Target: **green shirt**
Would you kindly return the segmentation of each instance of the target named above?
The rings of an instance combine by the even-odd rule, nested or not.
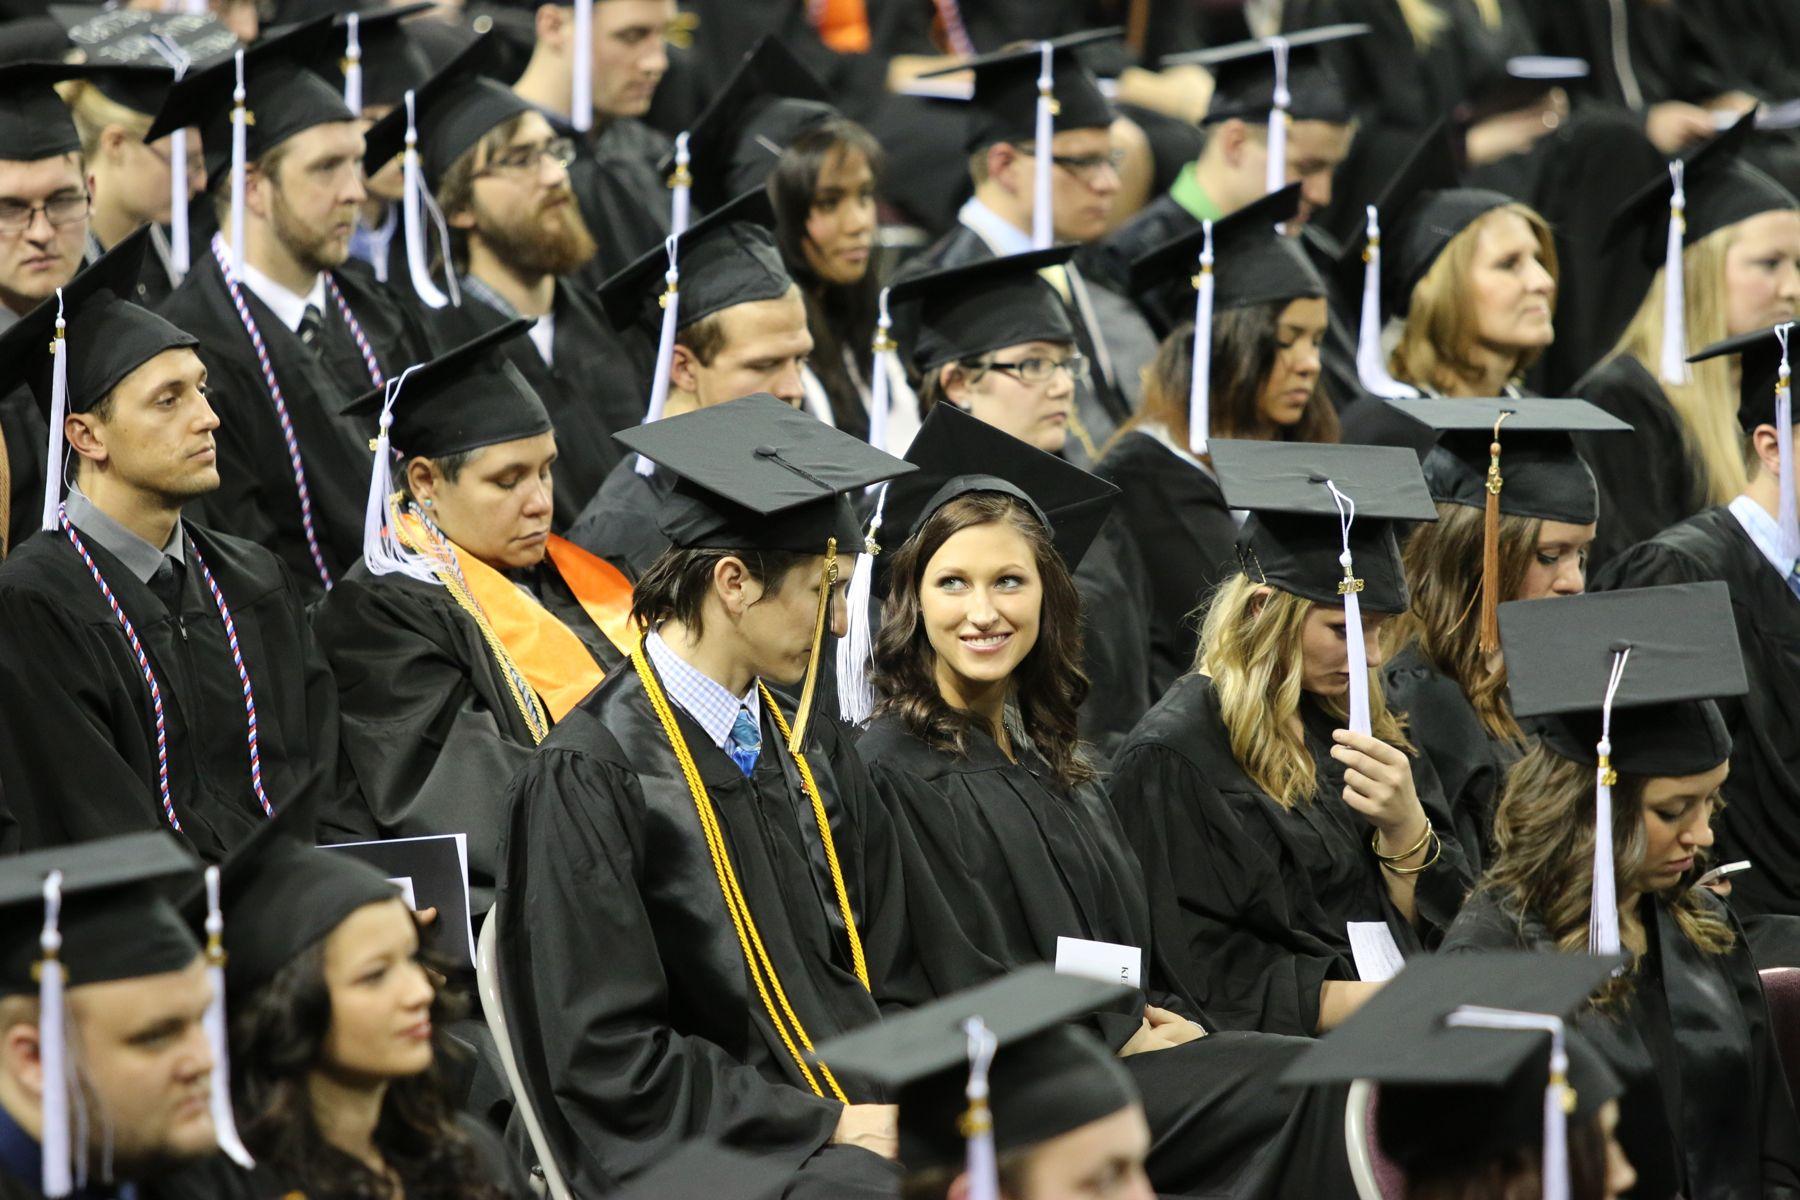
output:
[[[1192,162],[1180,171],[1169,191],[1169,197],[1198,221],[1217,221],[1225,215],[1206,193],[1196,179]]]

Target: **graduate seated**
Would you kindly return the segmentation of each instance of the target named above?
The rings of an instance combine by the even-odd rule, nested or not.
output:
[[[44,530],[0,567],[0,782],[4,790],[0,849],[13,851],[142,830],[173,830],[205,859],[216,862],[285,803],[319,809],[355,800],[355,783],[340,769],[338,691],[311,631],[295,579],[267,548],[189,522],[183,510],[220,486],[219,419],[209,399],[209,377],[193,337],[124,298],[140,276],[146,234],[141,229],[0,336],[4,375],[25,380],[52,430],[47,459],[55,463],[39,508]],[[65,456],[73,460],[72,486],[64,498]]]
[[[1389,626],[1383,679],[1389,704],[1407,717],[1409,734],[1437,769],[1464,853],[1477,875],[1491,854],[1493,814],[1501,780],[1527,747],[1527,738],[1511,711],[1497,621],[1498,604],[1583,592],[1587,552],[1596,535],[1598,497],[1595,479],[1571,439],[1579,431],[1627,443],[1628,426],[1585,402],[1565,399],[1415,399],[1389,402],[1441,436],[1422,464],[1439,519],[1415,528],[1404,544],[1403,560],[1412,591],[1409,610]]]
[[[570,276],[594,255],[595,243],[575,204],[567,172],[575,147],[521,97],[489,77],[495,57],[492,34],[479,40],[414,91],[406,102],[368,130],[365,163],[371,174],[403,153],[409,133],[416,139],[418,199],[404,228],[409,262],[419,270],[412,288],[440,346],[459,344],[521,316],[532,322],[530,338],[508,342],[504,352],[542,401],[555,427],[558,443],[555,530],[565,531],[623,456],[611,434],[636,424],[643,417],[644,393],[636,381],[641,364],[632,362],[592,292]],[[448,226],[441,241],[428,213],[433,199]],[[450,265],[455,281],[430,268],[434,258]]]
[[[1417,960],[1341,1028],[1326,1036],[1281,1078],[1285,1085],[1365,1081],[1378,1085],[1368,1124],[1369,1140],[1402,1176],[1404,1200],[1520,1200],[1535,1196],[1609,1200],[1631,1194],[1638,1176],[1617,1137],[1624,1088],[1602,1057],[1574,1027],[1573,1015],[1586,1007],[1619,962],[1616,958],[1499,952]]]
[[[0,860],[0,1103],[0,1195],[19,1200],[76,1196],[96,1200],[135,1195],[185,1196],[183,1189],[157,1192],[152,1184],[162,1175],[215,1153],[218,1140],[211,1091],[217,1053],[204,1028],[214,994],[202,948],[170,901],[197,878],[197,863],[165,832],[114,837]]]
[[[795,407],[804,401],[802,377],[813,343],[804,302],[781,257],[772,232],[774,217],[766,193],[759,188],[696,221],[674,241],[674,261],[662,247],[646,255],[607,282],[601,297],[615,328],[628,337],[659,338],[646,422],[701,409],[758,393],[770,394]],[[652,469],[640,456],[628,454],[611,472],[569,530],[569,539],[637,579],[670,544],[659,528],[659,513],[675,481],[667,471]]]
[[[1117,1000],[1123,988],[1041,967],[1024,969],[819,1046],[815,1057],[848,1076],[876,1081],[898,1096],[898,1154],[906,1172],[900,1184],[900,1200],[962,1200],[969,1197],[1027,1200],[1089,1195],[1118,1200],[1151,1200],[1155,1194],[1146,1167],[1152,1137],[1138,1089],[1119,1063],[1090,1033],[1071,1024]]]
[[[1626,967],[1580,1017],[1580,1026],[1626,1086],[1619,1138],[1640,1177],[1639,1195],[1709,1197],[1800,1195],[1800,1130],[1776,1048],[1755,961],[1736,918],[1722,901],[1696,882],[1707,868],[1720,787],[1728,776],[1732,743],[1716,701],[1744,695],[1746,680],[1724,584],[1700,583],[1502,605],[1500,622],[1514,712],[1539,739],[1508,775],[1496,817],[1496,858],[1446,937],[1443,953],[1501,949],[1551,950],[1567,954],[1626,955]]]
[[[354,841],[448,833],[466,833],[476,913],[484,912],[498,871],[505,785],[552,728],[621,661],[630,644],[631,586],[617,570],[551,532],[560,441],[543,404],[513,364],[507,350],[527,336],[529,323],[518,319],[405,373],[386,394],[372,393],[357,403],[381,428],[369,493],[371,506],[365,556],[312,612],[315,632],[337,679],[344,720],[344,753],[361,793],[319,814],[325,840]]]
[[[525,1088],[574,1195],[597,1194],[644,1171],[690,1137],[714,1136],[786,1168],[792,1197],[877,1197],[892,1194],[894,1115],[880,1092],[846,1085],[807,1058],[807,1047],[880,1018],[876,996],[917,996],[903,976],[915,971],[893,830],[845,731],[813,708],[823,632],[843,633],[841,551],[863,538],[844,494],[905,472],[909,466],[764,394],[663,419],[620,437],[675,479],[661,517],[671,546],[637,583],[633,607],[641,638],[630,659],[560,723],[512,782],[505,862],[493,913],[500,986],[510,1027],[533,1032],[516,1047]],[[785,712],[770,687],[798,685],[798,708]]]
[[[1472,881],[1435,773],[1382,699],[1381,626],[1409,605],[1394,523],[1436,519],[1428,490],[1409,452],[1388,448],[1214,440],[1210,447],[1228,505],[1252,510],[1237,541],[1241,569],[1218,589],[1206,612],[1194,666],[1139,723],[1116,760],[1109,794],[1143,867],[1157,949],[1152,978],[1192,996],[1221,1027],[1309,1035],[1334,1028],[1391,975],[1399,960],[1436,948]]]
[[[1742,434],[1748,486],[1727,505],[1712,507],[1625,551],[1598,574],[1593,587],[1601,591],[1713,580],[1727,584],[1750,685],[1744,696],[1720,701],[1732,738],[1731,771],[1721,791],[1727,803],[1718,816],[1719,862],[1750,861],[1752,870],[1732,877],[1732,907],[1749,925],[1754,944],[1763,924],[1749,919],[1767,914],[1800,915],[1800,848],[1791,837],[1791,816],[1800,799],[1800,546],[1795,545],[1797,496],[1791,446],[1779,429],[1779,421],[1792,418],[1791,400],[1784,400],[1792,325],[1727,340],[1699,353],[1708,362],[1736,354],[1741,382],[1737,418]],[[1790,965],[1776,959],[1763,965]]]

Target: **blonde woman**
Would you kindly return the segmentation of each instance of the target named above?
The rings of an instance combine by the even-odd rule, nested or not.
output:
[[[1218,442],[1211,448],[1229,502],[1254,508],[1236,544],[1243,569],[1223,582],[1205,617],[1197,661],[1140,723],[1117,756],[1110,794],[1144,870],[1161,983],[1191,995],[1223,1027],[1312,1036],[1340,1024],[1385,977],[1369,953],[1379,945],[1388,961],[1432,947],[1452,919],[1470,880],[1434,775],[1381,699],[1379,634],[1385,622],[1406,609],[1408,596],[1392,519],[1431,519],[1429,497],[1407,455],[1381,448]],[[1366,697],[1370,734],[1346,729],[1346,713]],[[1361,634],[1355,633],[1339,586],[1355,589]],[[1360,649],[1371,669],[1353,681],[1352,655]],[[1341,559],[1348,545],[1355,582],[1347,584]],[[1339,511],[1351,516],[1346,538]]]
[[[1609,439],[1582,445],[1600,482],[1602,530],[1594,549],[1595,567],[1706,507],[1729,503],[1747,486],[1733,360],[1721,358],[1685,367],[1687,382],[1671,382],[1664,359],[1683,359],[1694,349],[1793,319],[1800,308],[1800,201],[1773,179],[1741,160],[1740,152],[1750,129],[1745,125],[1710,142],[1684,164],[1685,222],[1680,265],[1683,284],[1679,325],[1667,321],[1669,270],[1661,268],[1612,353],[1574,386],[1573,392],[1633,425],[1639,436],[1627,443]],[[1665,172],[1650,180],[1638,197],[1614,218],[1612,241],[1650,264],[1664,263],[1673,182]],[[1682,343],[1670,354],[1665,342],[1678,336]]]

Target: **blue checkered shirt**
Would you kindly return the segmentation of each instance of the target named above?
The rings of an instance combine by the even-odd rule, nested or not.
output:
[[[760,729],[760,694],[754,682],[741,699],[679,657],[663,640],[657,632],[652,631],[645,640],[647,653],[670,698],[700,724],[716,746],[722,750],[726,749],[739,709],[745,709]]]

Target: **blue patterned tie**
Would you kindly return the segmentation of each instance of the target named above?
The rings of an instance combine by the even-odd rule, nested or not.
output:
[[[1786,578],[1787,585],[1797,598],[1800,598],[1800,560],[1797,560],[1793,569]]]
[[[728,754],[746,777],[751,775],[759,755],[762,742],[759,726],[747,709],[741,707],[731,729],[726,749]]]

